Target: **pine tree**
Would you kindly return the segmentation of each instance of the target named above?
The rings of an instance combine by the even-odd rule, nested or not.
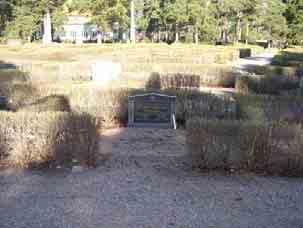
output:
[[[287,20],[289,27],[289,32],[288,37],[292,43],[298,44],[302,44],[303,42],[303,0],[292,0],[287,3],[287,9],[285,13],[285,16]]]

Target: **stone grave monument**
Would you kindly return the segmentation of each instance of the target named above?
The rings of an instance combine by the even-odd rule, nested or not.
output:
[[[176,129],[176,96],[168,96],[163,94],[155,93],[147,93],[149,94],[144,94],[132,96],[129,97],[129,104],[128,108],[129,112],[128,121],[128,127],[156,128],[169,128]]]

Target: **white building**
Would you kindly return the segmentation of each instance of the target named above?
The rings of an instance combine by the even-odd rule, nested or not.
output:
[[[87,42],[92,42],[97,41],[98,35],[98,29],[97,25],[90,23],[91,20],[90,17],[82,16],[68,16],[68,20],[67,21],[63,26],[63,31],[55,35],[55,40],[62,42],[68,41],[69,42],[80,42],[78,43]]]

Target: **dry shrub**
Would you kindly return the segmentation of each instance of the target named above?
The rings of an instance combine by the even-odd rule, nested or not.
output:
[[[0,81],[1,83],[12,82],[24,82],[28,80],[28,74],[17,69],[0,69]]]
[[[239,56],[240,58],[244,58],[251,57],[252,53],[252,50],[249,48],[243,48],[239,50]]]
[[[241,94],[235,96],[239,109],[239,118],[242,120],[246,120],[261,123],[276,121],[282,121],[292,123],[302,123],[303,121],[302,117],[303,103],[303,98],[299,96],[274,96],[252,95],[239,95]]]
[[[255,93],[255,83],[253,79],[250,79],[252,78],[248,76],[245,76],[237,78],[235,87],[237,92],[237,93],[246,94],[251,94]]]
[[[278,124],[260,125],[248,122],[230,121],[213,121],[197,118],[190,120],[187,125],[187,143],[189,152],[194,166],[206,169],[241,169],[285,175],[294,175],[303,176],[303,156],[302,152],[303,146],[302,141],[302,128],[299,126],[290,126]]]
[[[213,87],[217,87],[234,88],[236,80],[236,75],[231,68],[227,67],[220,67],[217,66],[213,67],[207,67],[202,71],[194,73],[190,73],[190,70],[183,69],[184,73],[172,73],[152,73],[147,80],[145,88],[150,89],[157,89],[161,88],[164,89],[173,88],[178,89],[182,88],[193,89],[198,89],[202,86]]]
[[[161,76],[161,81],[162,89],[199,89],[200,87],[200,76],[196,75],[180,74],[169,74]]]
[[[238,60],[239,56],[239,51],[237,50],[229,51],[225,50],[222,52],[220,52],[216,54],[213,62],[211,63],[223,64],[227,64],[225,63],[232,62]],[[209,55],[206,55],[206,59],[208,56]]]
[[[70,166],[75,159],[81,164],[90,166],[95,164],[95,155],[97,151],[97,143],[98,137],[95,119],[87,115],[83,115],[54,112],[37,113],[25,112],[12,113],[6,112],[1,112],[0,117],[1,123],[0,127],[1,151],[0,156],[5,164],[22,168],[48,167],[58,165]]]
[[[201,85],[203,86],[216,87],[221,87],[232,88],[235,86],[236,80],[236,75],[231,68],[225,67],[217,67],[213,68],[208,68],[208,69],[204,74],[200,76],[201,78]]]
[[[271,76],[247,76],[239,77],[236,82],[236,89],[238,93],[251,94],[261,94],[278,95],[282,93],[283,91],[288,90],[298,89],[299,87],[299,79],[297,78],[289,78],[281,76],[273,76],[269,75]]]
[[[128,97],[133,95],[151,92],[148,90],[124,89],[107,90],[87,88],[84,88],[75,90],[70,96],[71,109],[81,113],[88,113],[95,117],[100,121],[103,121],[103,127],[112,127],[118,125],[126,125],[128,118]],[[224,118],[235,119],[237,116],[237,111],[236,102],[230,98],[217,96],[193,90],[168,89],[159,91],[158,92],[170,95],[177,96],[177,112],[176,117],[179,123],[184,124],[187,118],[194,116],[202,116],[208,118]]]
[[[246,69],[249,73],[253,73],[259,75],[274,76],[278,76],[284,78],[295,79],[301,76],[302,74],[300,71],[300,69],[296,67],[290,67],[276,66],[268,65],[264,66],[252,65],[251,66],[247,66]]]
[[[5,96],[8,98],[9,102],[9,108],[13,110],[16,110],[23,106],[33,102],[39,97],[39,94],[35,86],[31,83],[2,83],[0,87],[0,94],[1,96]]]
[[[60,95],[52,95],[36,100],[36,101],[21,108],[17,111],[23,111],[42,112],[46,112],[50,111],[59,112],[70,112],[71,110],[69,102],[69,100],[66,96]]]
[[[162,81],[161,77],[159,73],[153,72],[150,76],[146,83],[145,88],[149,90],[160,90],[162,87]]]
[[[73,110],[79,113],[88,113],[97,118],[100,123],[102,122],[102,126],[107,128],[116,126],[122,124],[126,124],[128,116],[128,96],[132,95],[136,90],[123,89],[109,90],[104,90],[97,88],[80,88],[70,94],[70,102],[72,110]]]
[[[237,110],[237,104],[233,98],[205,93],[199,91],[191,90],[178,90],[170,89],[165,91],[166,94],[173,95],[177,97],[177,104],[176,106],[177,110],[176,117],[178,121],[185,124],[186,120],[195,117],[202,117],[208,119],[236,119],[238,115]]]
[[[289,49],[289,50],[281,52],[281,53],[275,56],[272,62],[273,65],[286,66],[299,66],[302,64],[303,60],[303,56],[301,51],[300,50],[298,51],[294,49]]]

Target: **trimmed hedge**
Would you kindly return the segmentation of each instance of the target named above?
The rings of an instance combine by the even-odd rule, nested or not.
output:
[[[244,58],[251,57],[252,53],[252,50],[248,48],[243,48],[239,50],[240,54],[239,55],[240,58]]]
[[[274,96],[252,95],[235,95],[235,100],[237,101],[239,118],[241,120],[245,120],[260,123],[265,123],[275,121],[282,121],[292,123],[303,123],[303,97],[297,96]]]
[[[18,109],[18,111],[23,111],[42,112],[46,112],[50,111],[57,112],[70,112],[71,110],[70,103],[69,105],[69,100],[66,96],[60,95],[49,95],[51,96],[44,97],[40,99],[39,99],[32,103]]]
[[[200,77],[196,75],[173,74],[162,75],[162,76],[158,73],[153,72],[150,76],[146,83],[145,89],[149,89],[153,90],[170,89],[199,89],[200,87]]]
[[[258,125],[249,122],[229,121],[213,121],[196,118],[188,121],[187,128],[187,143],[190,156],[193,165],[205,169],[224,169],[245,170],[275,174],[298,176],[303,176],[303,135],[301,126],[295,126],[278,124],[262,125]]]
[[[235,86],[238,93],[251,94],[262,94],[279,95],[281,92],[289,90],[298,89],[299,87],[299,79],[297,78],[289,78],[277,76],[254,76],[256,77],[250,76],[242,76],[244,77],[239,77],[236,82],[236,86]]]
[[[98,133],[95,119],[86,114],[77,114],[54,112],[35,113],[33,112],[20,112],[16,113],[6,112],[0,112],[0,160],[6,165],[24,168],[50,167],[59,165],[62,166],[71,166],[74,161],[89,166],[95,165],[95,159],[98,148]]]
[[[40,94],[37,89],[36,86],[31,83],[25,83],[5,83],[1,84],[0,89],[0,94],[1,96],[5,96],[8,98],[9,104],[9,109],[12,110],[17,110],[22,107],[28,104],[33,102],[38,98],[39,98]]]
[[[84,112],[89,113],[94,116],[103,121],[103,126],[107,127],[111,127],[119,124],[123,125],[127,123],[128,113],[128,96],[150,92],[150,90],[135,90],[129,89],[103,90],[87,88],[82,88],[71,94],[70,99],[72,109],[78,112]],[[237,119],[237,113],[236,102],[230,98],[226,97],[221,97],[192,90],[181,90],[170,89],[166,90],[155,90],[158,92],[164,93],[164,94],[177,96],[177,111],[176,116],[177,120],[180,124],[184,124],[189,117],[198,116],[208,118],[217,118],[221,119],[225,118],[230,119]]]
[[[228,67],[207,67],[201,71],[196,73],[188,71],[188,72],[181,73],[182,71],[179,73],[161,73],[155,72],[151,73],[148,78],[144,77],[140,80],[146,80],[146,88],[155,88],[159,89],[160,88],[164,89],[173,88],[200,88],[200,86],[214,87],[235,88],[237,74],[233,70],[232,68]],[[137,79],[136,75],[132,76],[131,72],[128,76],[130,78]],[[158,87],[150,86],[152,82],[154,84],[156,83]]]
[[[259,75],[273,76],[277,76],[286,78],[293,79],[303,76],[303,75],[300,68],[294,67],[273,66],[272,65],[260,66],[253,65],[251,66],[247,66],[246,69],[249,73],[253,73]]]
[[[291,49],[288,51],[283,51],[279,54],[275,56],[272,62],[273,65],[286,66],[300,66],[303,62],[303,54],[299,51],[294,50],[296,49]]]

